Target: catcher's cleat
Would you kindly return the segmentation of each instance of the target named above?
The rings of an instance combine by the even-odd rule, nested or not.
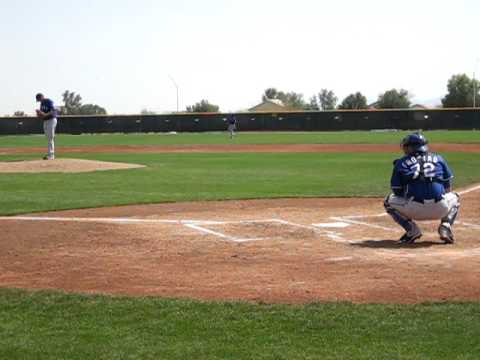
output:
[[[421,238],[423,234],[422,233],[418,226],[414,225],[411,231],[407,232],[399,239],[398,243],[401,244],[413,244],[417,239]]]
[[[43,160],[54,160],[54,157],[52,156],[45,156],[44,155]]]
[[[451,225],[447,223],[443,223],[439,226],[438,230],[439,236],[440,234],[440,239],[446,244],[453,244],[455,240],[453,233],[451,229]]]

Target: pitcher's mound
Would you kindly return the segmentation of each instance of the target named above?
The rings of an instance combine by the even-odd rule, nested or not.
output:
[[[136,164],[109,162],[97,161],[78,159],[58,159],[54,160],[38,160],[28,161],[6,162],[0,162],[0,173],[40,173],[51,172],[72,173],[76,173],[100,171],[125,169],[142,168],[146,166]]]

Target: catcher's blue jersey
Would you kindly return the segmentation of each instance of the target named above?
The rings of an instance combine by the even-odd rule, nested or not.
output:
[[[431,200],[440,200],[445,193],[445,189],[450,188],[450,184],[453,174],[445,160],[440,155],[433,153],[424,153],[426,154],[409,155],[395,161],[394,168],[391,180],[391,186],[394,193],[399,196],[413,197],[416,201]]]

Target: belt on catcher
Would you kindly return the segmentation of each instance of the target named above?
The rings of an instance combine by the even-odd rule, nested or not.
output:
[[[442,200],[444,198],[430,199],[422,199],[414,198],[415,197],[411,198],[412,201],[423,204],[430,203],[436,203]]]

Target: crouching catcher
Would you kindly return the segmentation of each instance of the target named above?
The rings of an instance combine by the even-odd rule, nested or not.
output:
[[[405,230],[405,234],[400,238],[399,243],[409,244],[413,243],[422,236],[421,230],[415,222],[425,220],[440,220],[438,231],[441,240],[447,244],[452,244],[455,240],[453,232],[453,226],[460,207],[460,199],[459,195],[451,191],[451,183],[453,174],[445,160],[438,154],[429,152],[427,139],[421,134],[415,133],[405,137],[401,143],[405,156],[400,159],[394,161],[394,167],[391,179],[391,186],[393,193],[386,197],[384,204],[387,213]]]

